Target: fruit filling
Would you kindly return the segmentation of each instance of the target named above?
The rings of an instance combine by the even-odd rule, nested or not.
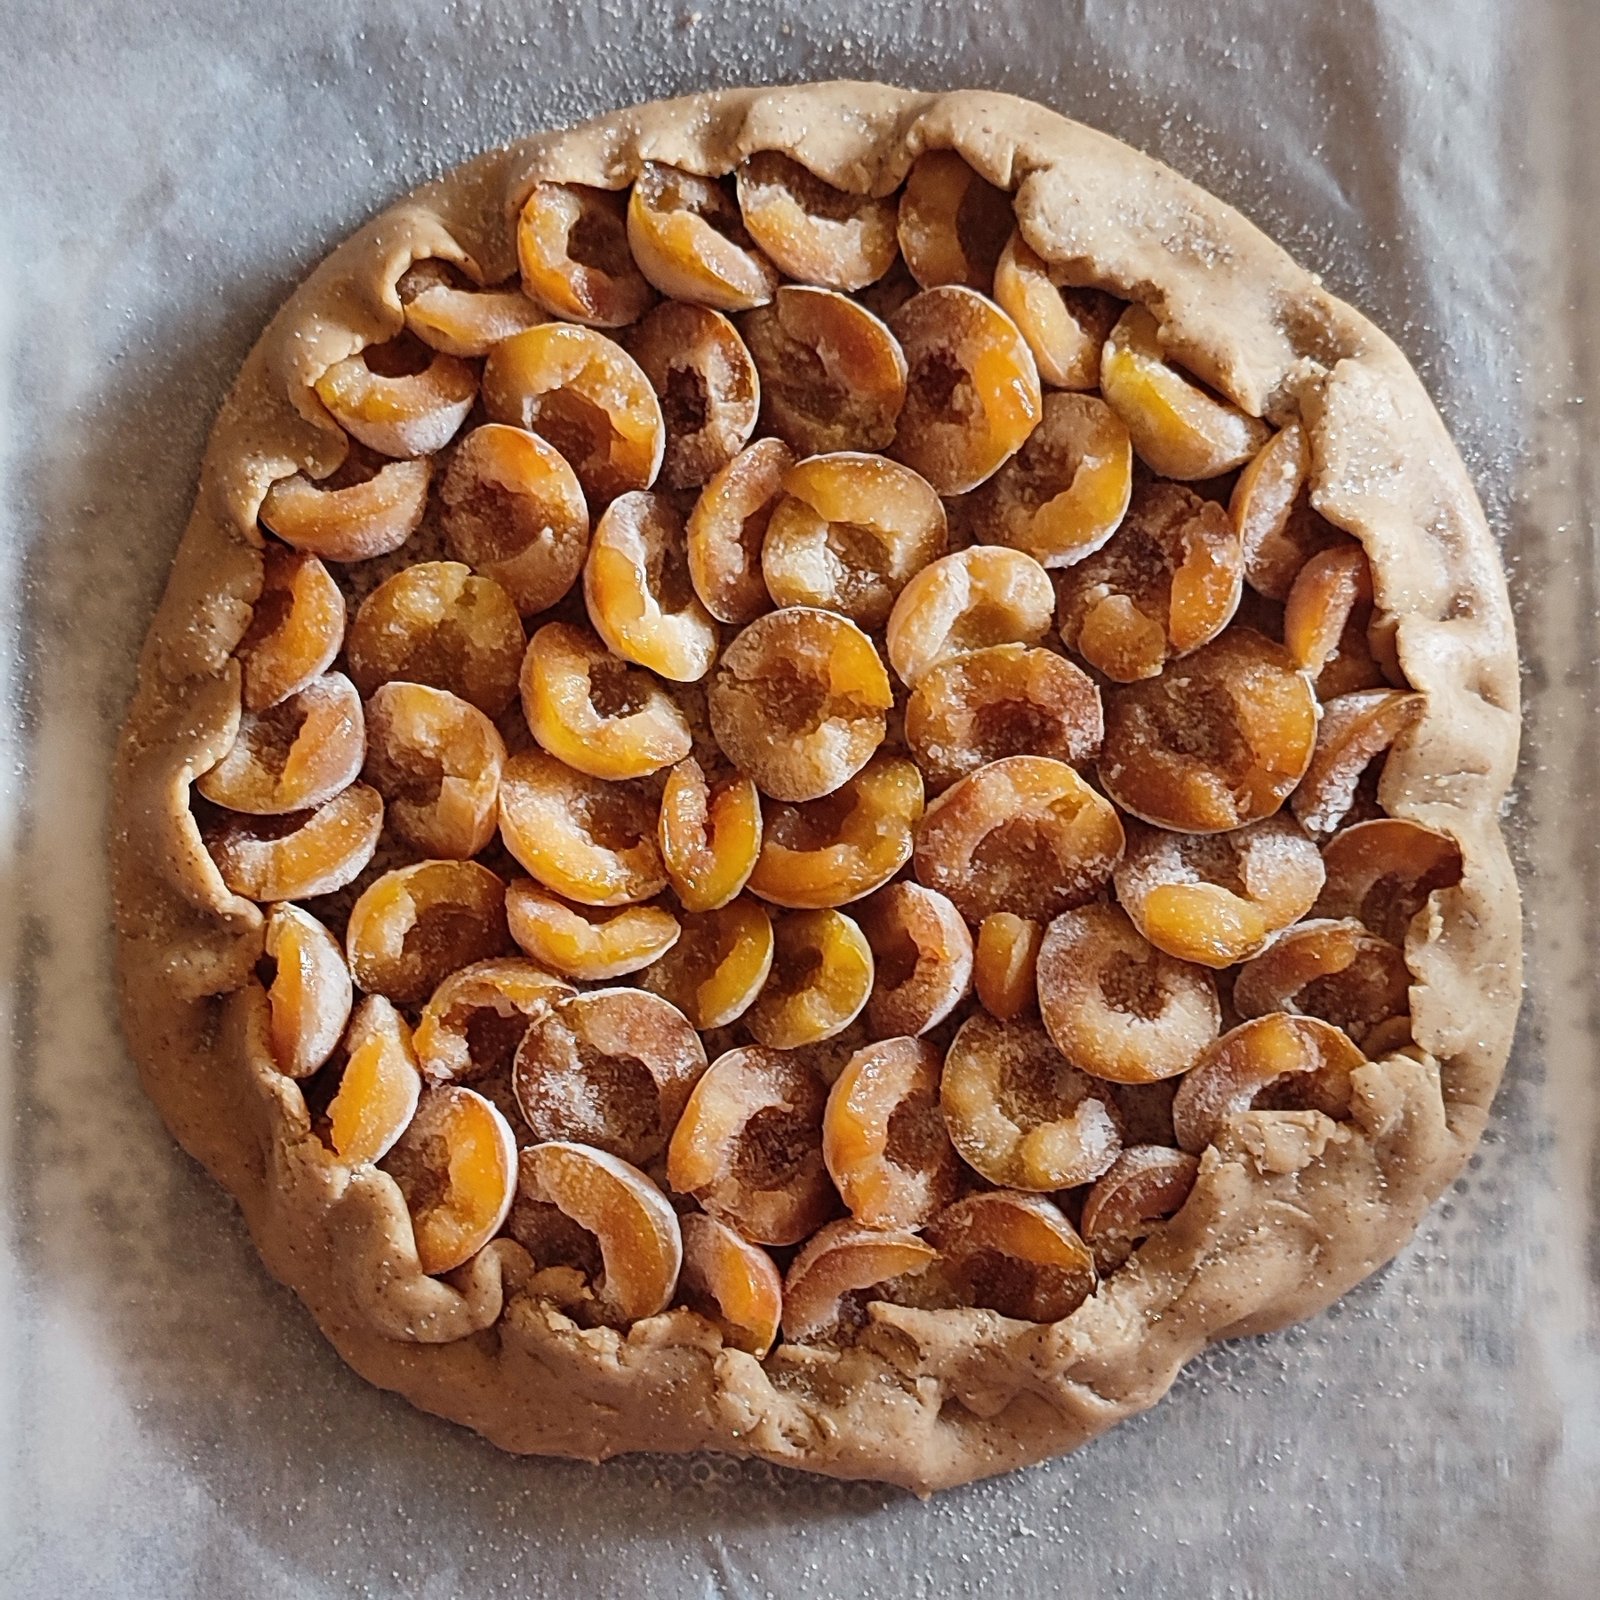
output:
[[[1425,733],[1428,698],[1408,685],[1379,553],[1323,514],[1321,419],[1275,393],[1271,424],[1223,390],[1213,351],[1185,346],[1135,284],[1088,283],[1082,259],[1054,259],[990,167],[930,148],[887,193],[888,171],[819,171],[770,149],[717,174],[650,162],[604,189],[540,181],[521,196],[492,280],[463,255],[405,265],[389,303],[394,332],[317,372],[298,404],[339,446],[275,465],[259,501],[260,586],[239,620],[236,708],[191,784],[195,830],[225,891],[259,904],[259,1042],[331,1164],[370,1167],[410,1215],[418,1271],[450,1274],[500,1237],[507,1289],[590,1331],[694,1316],[700,1342],[764,1361],[783,1342],[845,1350],[929,1314],[1049,1322],[1070,1318],[1219,1190],[1210,1145],[1272,1149],[1262,1119],[1348,1120],[1367,1060],[1431,1056],[1411,1014],[1412,967],[1466,870],[1457,838],[1385,806],[1384,761]]]

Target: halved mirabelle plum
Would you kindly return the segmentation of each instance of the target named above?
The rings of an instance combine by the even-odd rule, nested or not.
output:
[[[1323,885],[1323,867],[1315,845],[1291,817],[1280,813],[1223,834],[1181,835],[1135,823],[1130,827],[1128,849],[1114,873],[1118,898],[1145,939],[1174,957],[1220,970],[1259,952],[1271,937],[1308,913]]]
[[[612,780],[643,777],[688,756],[693,741],[688,721],[675,701],[651,674],[617,659],[587,630],[554,621],[537,630],[529,644],[520,676],[522,706],[530,730],[543,749],[589,776]]]
[[[994,275],[994,298],[1020,329],[1035,358],[1043,384],[1074,391],[1090,391],[1099,388],[1102,348],[1124,307],[1113,297],[1093,289],[1068,286],[1060,269],[1049,266],[1029,247],[1019,231],[1013,232],[997,262]]]
[[[522,1150],[519,1160],[518,1197],[536,1206],[551,1205],[597,1240],[603,1268],[593,1287],[594,1311],[600,1320],[624,1325],[657,1314],[671,1304],[684,1254],[678,1219],[668,1200],[643,1172],[611,1153],[570,1141],[545,1141]]]
[[[814,1232],[838,1207],[821,1152],[821,1125],[828,1088],[812,1066],[799,1054],[755,1047],[732,1050],[712,1062],[690,1096],[668,1149],[668,1177],[674,1191],[691,1195],[711,1214],[754,1242],[775,1245],[795,1244]]]
[[[732,323],[718,311],[680,301],[666,301],[651,310],[628,338],[628,348],[657,392],[666,428],[666,442],[659,480],[666,489],[698,488],[735,458],[754,431],[763,393],[756,364]]]
[[[375,1163],[384,1157],[407,1130],[418,1108],[423,1086],[406,1021],[389,1001],[378,995],[365,998],[352,1020],[345,1040],[347,1057],[327,1113],[327,1137],[336,1158],[351,1165]]]
[[[338,942],[322,923],[294,904],[280,903],[272,906],[265,924],[264,949],[274,971],[267,989],[270,1016],[269,1033],[275,1063],[286,1076],[298,1079],[310,1076],[332,1055],[349,1019],[353,998],[350,975]]]
[[[782,1311],[782,1277],[769,1254],[711,1216],[692,1211],[679,1218],[684,1254],[678,1289],[680,1300],[719,1327],[725,1343],[761,1359],[777,1339]]]
[[[1101,783],[1120,807],[1145,821],[1177,832],[1212,833],[1232,829],[1276,812],[1307,770],[1317,739],[1317,706],[1310,684],[1282,647],[1250,629],[1237,625],[1161,676],[1115,688],[1106,698],[1106,737],[1098,767]]]
[[[1242,559],[1238,539],[1224,509],[1180,486],[1156,482],[1136,492],[1126,518],[1106,547],[1060,576],[1057,589],[1062,641],[1113,680],[1128,682],[1156,676],[1170,657],[1186,656],[1218,636],[1237,611],[1242,591]]]
[[[454,453],[440,486],[440,515],[451,555],[503,587],[521,614],[531,615],[553,605],[570,590],[582,569],[589,542],[589,512],[577,477],[561,455],[535,433],[498,423],[487,423],[471,431]]]
[[[1244,1018],[1280,1012],[1322,1018],[1362,1044],[1382,1025],[1408,1012],[1411,976],[1401,950],[1353,920],[1313,919],[1289,929],[1264,952],[1240,967],[1233,991],[1233,1004]]]
[[[943,1021],[966,995],[971,985],[974,956],[972,935],[956,907],[943,895],[911,881],[889,883],[862,906],[858,919],[874,954],[875,982],[865,1013],[870,1030],[876,1037],[919,1036]]]
[[[481,359],[501,340],[546,320],[545,313],[515,286],[482,287],[446,261],[431,258],[416,261],[396,283],[396,292],[403,305],[406,329],[430,348],[461,358]]]
[[[737,198],[743,219],[753,241],[784,274],[803,283],[823,285],[836,290],[853,291],[876,281],[890,268],[898,251],[893,198],[853,194],[834,187],[782,152],[768,150],[750,155],[735,172]]]
[[[1098,755],[1103,737],[1103,713],[1099,691],[1087,674],[1052,650],[1008,643],[965,653],[941,662],[920,677],[905,707],[905,737],[931,787],[940,789],[997,759],[1020,754],[1048,757],[1079,766]]]
[[[1047,928],[1037,959],[1037,984],[1042,1021],[1054,1044],[1074,1066],[1099,1078],[1138,1083],[1175,1076],[1187,1070],[1219,1033],[1221,1013],[1215,983],[1203,968],[1174,958],[1146,941],[1119,906],[1093,903],[1057,916]]]
[[[741,329],[761,377],[762,426],[803,456],[840,452],[882,450],[893,440],[906,391],[907,365],[903,351],[885,323],[847,296],[825,289],[790,285],[779,289],[772,304],[749,313],[741,321]]]
[[[353,448],[343,467],[326,479],[317,481],[301,473],[274,481],[263,499],[259,512],[261,523],[286,544],[309,555],[340,563],[356,562],[391,553],[401,547],[422,522],[433,465],[429,459],[389,461],[369,471],[370,458]]]
[[[779,800],[806,801],[832,792],[863,767],[886,734],[886,715],[893,698],[885,669],[869,637],[847,619],[815,608],[792,607],[765,615],[746,627],[727,648],[709,690],[708,709],[712,731],[722,751],[768,795]]]
[[[1256,1107],[1315,1109],[1339,1119],[1349,1113],[1351,1072],[1365,1063],[1363,1054],[1338,1027],[1316,1018],[1275,1012],[1246,1021],[1223,1035],[1181,1081],[1173,1106],[1173,1122],[1181,1148],[1192,1153],[1202,1152],[1229,1118]]]
[[[1358,612],[1364,609],[1370,618],[1373,595],[1371,569],[1363,549],[1353,541],[1324,549],[1310,557],[1295,578],[1285,603],[1283,627],[1284,644],[1301,670],[1316,678],[1338,653],[1347,627]]]
[[[1270,435],[1267,425],[1230,402],[1212,394],[1167,361],[1157,320],[1147,307],[1130,305],[1109,335],[1101,357],[1100,387],[1106,401],[1127,425],[1137,454],[1153,471],[1166,478],[1192,480],[1213,478],[1245,464],[1260,451]]]
[[[1313,554],[1343,540],[1343,536],[1314,511],[1310,502],[1311,453],[1303,428],[1295,422],[1273,435],[1242,471],[1232,493],[1229,510],[1240,536],[1244,556],[1246,581],[1258,592],[1274,600],[1285,600],[1298,573]]]
[[[905,1229],[871,1229],[846,1219],[826,1224],[799,1251],[785,1276],[782,1325],[787,1339],[795,1344],[846,1342],[866,1321],[866,1304],[884,1295],[871,1293],[893,1280],[924,1272],[934,1263],[935,1249]]]
[[[639,971],[658,959],[677,942],[681,926],[671,911],[658,904],[628,905],[616,910],[604,910],[564,901],[528,879],[515,879],[507,888],[507,919],[513,939],[536,963],[577,981],[604,981]]]
[[[1012,205],[1006,192],[985,181],[955,150],[941,149],[925,151],[912,165],[899,201],[897,231],[901,254],[914,277],[924,289],[956,284],[987,293],[993,284],[996,264],[1013,229]]]
[[[535,1012],[515,1052],[512,1087],[526,1123],[537,1139],[574,1140],[602,1149],[642,1167],[663,1153],[693,1088],[706,1069],[706,1053],[697,1032],[677,1008],[655,994],[629,987],[596,989],[552,1001]]]
[[[696,913],[714,910],[732,901],[748,883],[762,847],[763,825],[760,797],[752,779],[734,770],[708,778],[700,763],[691,757],[679,762],[668,775],[662,796],[658,830],[663,862],[673,889],[685,911]]]
[[[939,1102],[941,1052],[927,1041],[898,1036],[854,1052],[830,1091],[823,1121],[823,1154],[830,1176],[856,1222],[872,1229],[917,1228],[954,1199],[960,1179],[960,1165],[943,1123]]]
[[[320,559],[271,544],[263,552],[262,589],[252,608],[250,624],[235,651],[241,670],[241,698],[245,712],[261,712],[308,687],[331,666],[343,642],[347,610],[341,592]]]
[[[264,711],[242,713],[235,742],[219,762],[196,779],[195,787],[205,798],[228,809],[259,815],[279,815],[316,808],[349,786],[359,776],[364,753],[365,721],[356,687],[341,673],[328,673]]]
[[[1041,1195],[1001,1191],[970,1195],[947,1208],[927,1227],[927,1239],[939,1250],[939,1273],[962,1303],[991,1310],[1016,1319],[1042,1323],[1058,1321],[1072,1314],[1096,1288],[1097,1276],[1092,1253],[1059,1207]]]
[[[510,594],[494,580],[476,575],[463,563],[430,561],[407,566],[378,586],[361,602],[345,643],[350,676],[363,695],[373,695],[382,685],[399,679],[453,692],[492,718],[504,711],[514,697],[525,642],[521,622]]]
[[[368,700],[365,778],[386,798],[388,824],[396,837],[430,857],[463,860],[484,850],[494,837],[498,820],[498,794],[506,756],[504,742],[488,716],[458,696],[414,682],[392,682],[382,685]]]
[[[419,1265],[424,1273],[437,1276],[463,1264],[494,1237],[509,1212],[517,1185],[517,1149],[510,1126],[492,1103],[471,1089],[449,1085],[426,1090],[406,1131],[383,1159],[383,1168],[398,1185],[410,1211]]]
[[[626,492],[647,488],[657,477],[665,445],[665,425],[655,391],[635,360],[614,340],[590,328],[550,322],[511,337],[493,348],[483,371],[483,401],[490,420],[536,433],[568,461],[591,504],[602,503]]]
[[[510,945],[505,922],[503,883],[492,871],[473,861],[426,861],[384,873],[370,884],[352,906],[346,929],[346,951],[350,969],[361,989],[406,1005],[424,1000],[455,969],[505,953]]]
[[[941,1082],[941,1105],[952,1142],[963,1159],[990,1182],[1031,1191],[1052,1191],[1090,1182],[1108,1168],[1122,1146],[1117,1110],[1103,1083],[1070,1065],[1037,1022],[1020,1019],[1004,1022],[978,1012],[961,1025],[947,1052]]]
[[[635,181],[628,206],[627,239],[640,270],[664,295],[726,312],[748,309],[769,301],[780,279],[777,271],[751,240],[733,196],[717,181],[662,164],[646,163]]]
[[[1186,1202],[1198,1175],[1199,1163],[1194,1154],[1157,1145],[1126,1147],[1111,1168],[1097,1181],[1085,1200],[1080,1227],[1083,1239],[1091,1247],[1098,1269],[1104,1276],[1121,1266],[1158,1224],[1176,1214]]]
[[[430,1082],[477,1083],[486,1078],[507,1078],[515,1053],[532,1017],[573,992],[569,985],[530,961],[517,957],[501,957],[472,963],[444,978],[424,1004],[412,1041],[421,1071]]]
[[[762,438],[749,445],[705,485],[687,521],[685,535],[688,570],[693,588],[708,612],[720,622],[736,624],[748,623],[772,607],[761,571],[761,553],[771,515],[783,492],[783,481],[795,458],[778,438]]]
[[[1135,823],[1128,833],[1128,849],[1114,872],[1118,897],[1138,929],[1156,948],[1187,962],[1223,969],[1256,954],[1270,938],[1309,912],[1322,889],[1323,871],[1318,849],[1294,819],[1280,813],[1223,834],[1176,834]]]
[[[1378,936],[1403,949],[1413,919],[1426,905],[1433,892],[1459,884],[1462,872],[1461,848],[1449,835],[1406,819],[1380,818],[1345,828],[1326,843],[1321,854],[1327,878],[1313,913],[1319,917],[1357,920]]]
[[[1064,762],[1036,756],[1014,756],[990,763],[957,782],[928,807],[918,830],[912,864],[918,881],[947,895],[968,920],[975,923],[1000,910],[1042,920],[1093,898],[1108,881],[1124,846],[1123,830],[1115,809]]]
[[[758,902],[742,895],[720,909],[683,916],[680,939],[661,957],[640,973],[639,984],[667,999],[685,1013],[697,1029],[705,1031],[728,1026],[747,1011],[766,981],[773,963],[774,935],[770,916]]]
[[[404,333],[388,343],[369,346],[328,368],[314,383],[315,393],[337,423],[350,435],[381,455],[407,458],[429,456],[448,444],[472,407],[479,386],[475,369],[460,358],[433,350],[413,336]]]
[[[846,452],[801,460],[784,478],[784,496],[771,515],[762,551],[762,570],[767,590],[780,606],[812,606],[834,611],[869,629],[885,623],[898,595],[912,577],[944,552],[947,539],[945,511],[933,489],[911,469],[874,455]]]
[[[975,944],[973,974],[974,989],[983,1007],[998,1020],[1009,1021],[1037,1004],[1037,959],[1044,932],[1038,922],[1009,912],[993,912],[982,919]]]
[[[861,898],[890,880],[911,856],[916,828],[923,814],[923,782],[914,762],[880,755],[830,795],[804,803],[767,802],[759,857],[749,880],[749,889],[762,898],[787,907],[816,909],[839,906]]]
[[[203,826],[202,838],[226,886],[234,893],[261,902],[298,900],[335,892],[355,879],[372,859],[383,827],[383,803],[376,790],[356,782],[314,811],[267,817],[230,813]]]
[[[1426,704],[1424,695],[1405,691],[1382,689],[1355,692],[1329,700],[1323,707],[1313,755],[1290,801],[1294,814],[1312,835],[1327,836],[1339,827],[1352,807],[1359,782],[1367,767],[1413,729],[1420,720]]]
[[[521,751],[508,760],[500,788],[500,831],[508,850],[535,879],[565,898],[595,907],[634,904],[653,898],[667,883],[656,840],[658,810],[655,794],[647,780],[609,782],[583,774],[540,749]]]
[[[773,969],[743,1022],[756,1041],[773,1049],[793,1050],[831,1037],[841,1032],[862,1012],[874,982],[872,951],[856,922],[832,909],[791,911],[775,920]]]
[[[938,663],[964,653],[1007,643],[1037,644],[1050,627],[1056,598],[1048,576],[1032,557],[1001,546],[979,545],[936,559],[911,578],[900,592],[888,620],[886,646],[890,662],[903,682],[914,687]]]
[[[655,299],[654,292],[633,261],[627,242],[625,196],[579,184],[541,183],[534,186],[523,206],[516,231],[518,256],[525,293],[556,316],[597,327],[619,327],[636,321]]]
[[[1042,417],[1042,395],[1033,356],[1015,324],[994,304],[969,288],[952,285],[928,289],[909,300],[889,318],[889,327],[900,342],[908,364],[907,393],[891,452],[926,478],[942,496],[963,493],[981,484],[1018,450]]]
[[[1116,533],[1128,509],[1132,486],[1132,447],[1126,427],[1102,400],[1086,394],[1051,393],[1044,397],[1041,421],[1016,453],[987,483],[975,491],[968,505],[972,528],[983,541],[1024,551],[1047,568],[1070,567],[1099,551]]]
[[[608,647],[619,656],[676,682],[698,681],[710,671],[718,647],[717,627],[695,594],[688,575],[686,542],[682,518],[662,496],[640,492],[623,495],[612,503],[597,525],[584,571],[584,598],[591,622]]]

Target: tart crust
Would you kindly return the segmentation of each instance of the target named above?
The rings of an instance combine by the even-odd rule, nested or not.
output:
[[[1132,148],[1022,100],[986,93],[919,94],[867,83],[719,92],[635,108],[484,156],[392,206],[333,251],[281,308],[249,356],[210,436],[195,506],[144,650],[116,770],[112,849],[125,1028],[147,1089],[180,1142],[236,1197],[263,1258],[360,1374],[515,1451],[599,1459],[622,1451],[716,1449],[842,1477],[882,1478],[924,1493],[1066,1452],[1159,1399],[1183,1364],[1213,1340],[1271,1329],[1311,1315],[1392,1257],[1473,1150],[1508,1053],[1520,995],[1520,906],[1498,819],[1518,755],[1518,680],[1511,615],[1498,554],[1464,468],[1420,382],[1394,345],[1228,206]],[[706,1320],[677,1309],[618,1331],[582,1328],[526,1291],[528,1257],[503,1239],[445,1280],[422,1275],[400,1191],[381,1170],[339,1166],[312,1133],[299,1089],[271,1066],[260,982],[263,914],[225,889],[189,814],[189,784],[228,749],[240,711],[239,643],[262,579],[258,505],[275,479],[337,467],[344,440],[312,389],[327,367],[403,326],[395,283],[415,259],[441,257],[488,284],[513,274],[515,219],[533,183],[552,179],[619,189],[649,160],[721,176],[754,151],[782,150],[841,189],[891,192],[920,151],[953,148],[990,181],[1013,192],[1021,232],[1043,260],[1156,312],[1168,351],[1252,413],[1308,430],[1316,509],[1364,545],[1407,680],[1427,697],[1419,729],[1386,763],[1380,794],[1386,812],[1447,832],[1462,850],[1461,883],[1436,894],[1406,944],[1418,1058],[1398,1054],[1358,1069],[1348,1123],[1313,1112],[1250,1111],[1205,1154],[1189,1204],[1070,1318],[1045,1326],[990,1313],[875,1305],[861,1342],[841,1351],[783,1344],[764,1363],[724,1345]]]

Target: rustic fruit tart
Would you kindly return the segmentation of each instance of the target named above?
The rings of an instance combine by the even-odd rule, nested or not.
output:
[[[1503,578],[1480,508],[1436,413],[1396,349],[1224,205],[1115,141],[1011,98],[841,84],[717,94],[636,109],[482,158],[394,206],[333,252],[266,329],[219,418],[120,749],[114,847],[127,1031],[147,1085],[179,1138],[239,1200],[261,1252],[359,1372],[520,1452],[717,1449],[928,1490],[1064,1452],[1156,1400],[1205,1343],[1306,1317],[1393,1255],[1474,1146],[1506,1055],[1518,998],[1519,902],[1497,823],[1517,748],[1517,669]]]

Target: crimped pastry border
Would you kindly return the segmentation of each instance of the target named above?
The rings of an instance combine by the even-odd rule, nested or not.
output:
[[[926,1492],[1061,1454],[1160,1399],[1183,1364],[1209,1342],[1308,1317],[1393,1256],[1474,1148],[1508,1053],[1520,994],[1520,907],[1498,819],[1518,753],[1517,657],[1503,570],[1466,472],[1419,380],[1394,345],[1229,207],[1136,150],[1028,102],[992,93],[919,94],[869,83],[718,92],[634,108],[487,155],[398,202],[341,244],[289,298],[250,353],[213,429],[193,511],[144,650],[116,765],[112,854],[125,1029],[147,1089],[180,1142],[236,1197],[268,1268],[299,1294],[345,1359],[366,1377],[515,1451],[600,1458],[623,1451],[719,1449],[842,1477],[878,1478]],[[442,256],[488,283],[514,274],[514,221],[533,183],[550,179],[621,188],[650,160],[720,176],[753,151],[781,149],[841,188],[888,193],[926,148],[952,148],[1015,197],[1019,225],[1035,251],[1083,281],[1152,307],[1170,350],[1202,378],[1276,424],[1300,418],[1312,443],[1316,507],[1367,548],[1379,606],[1397,619],[1400,663],[1427,701],[1419,728],[1387,760],[1380,796],[1387,811],[1450,833],[1463,851],[1462,883],[1436,895],[1408,941],[1415,1037],[1430,1059],[1395,1056],[1359,1069],[1351,1121],[1337,1125],[1315,1113],[1249,1112],[1207,1153],[1190,1203],[1094,1296],[1063,1323],[1035,1327],[991,1314],[878,1306],[862,1343],[840,1353],[783,1345],[764,1364],[728,1348],[701,1318],[675,1310],[621,1332],[581,1329],[525,1292],[527,1256],[500,1240],[446,1282],[421,1275],[403,1202],[385,1173],[334,1165],[311,1132],[298,1087],[277,1075],[265,1045],[260,911],[226,891],[189,816],[188,785],[228,748],[239,713],[239,672],[231,658],[262,582],[258,505],[276,478],[337,466],[344,440],[311,388],[326,367],[403,325],[394,283],[415,259]]]

